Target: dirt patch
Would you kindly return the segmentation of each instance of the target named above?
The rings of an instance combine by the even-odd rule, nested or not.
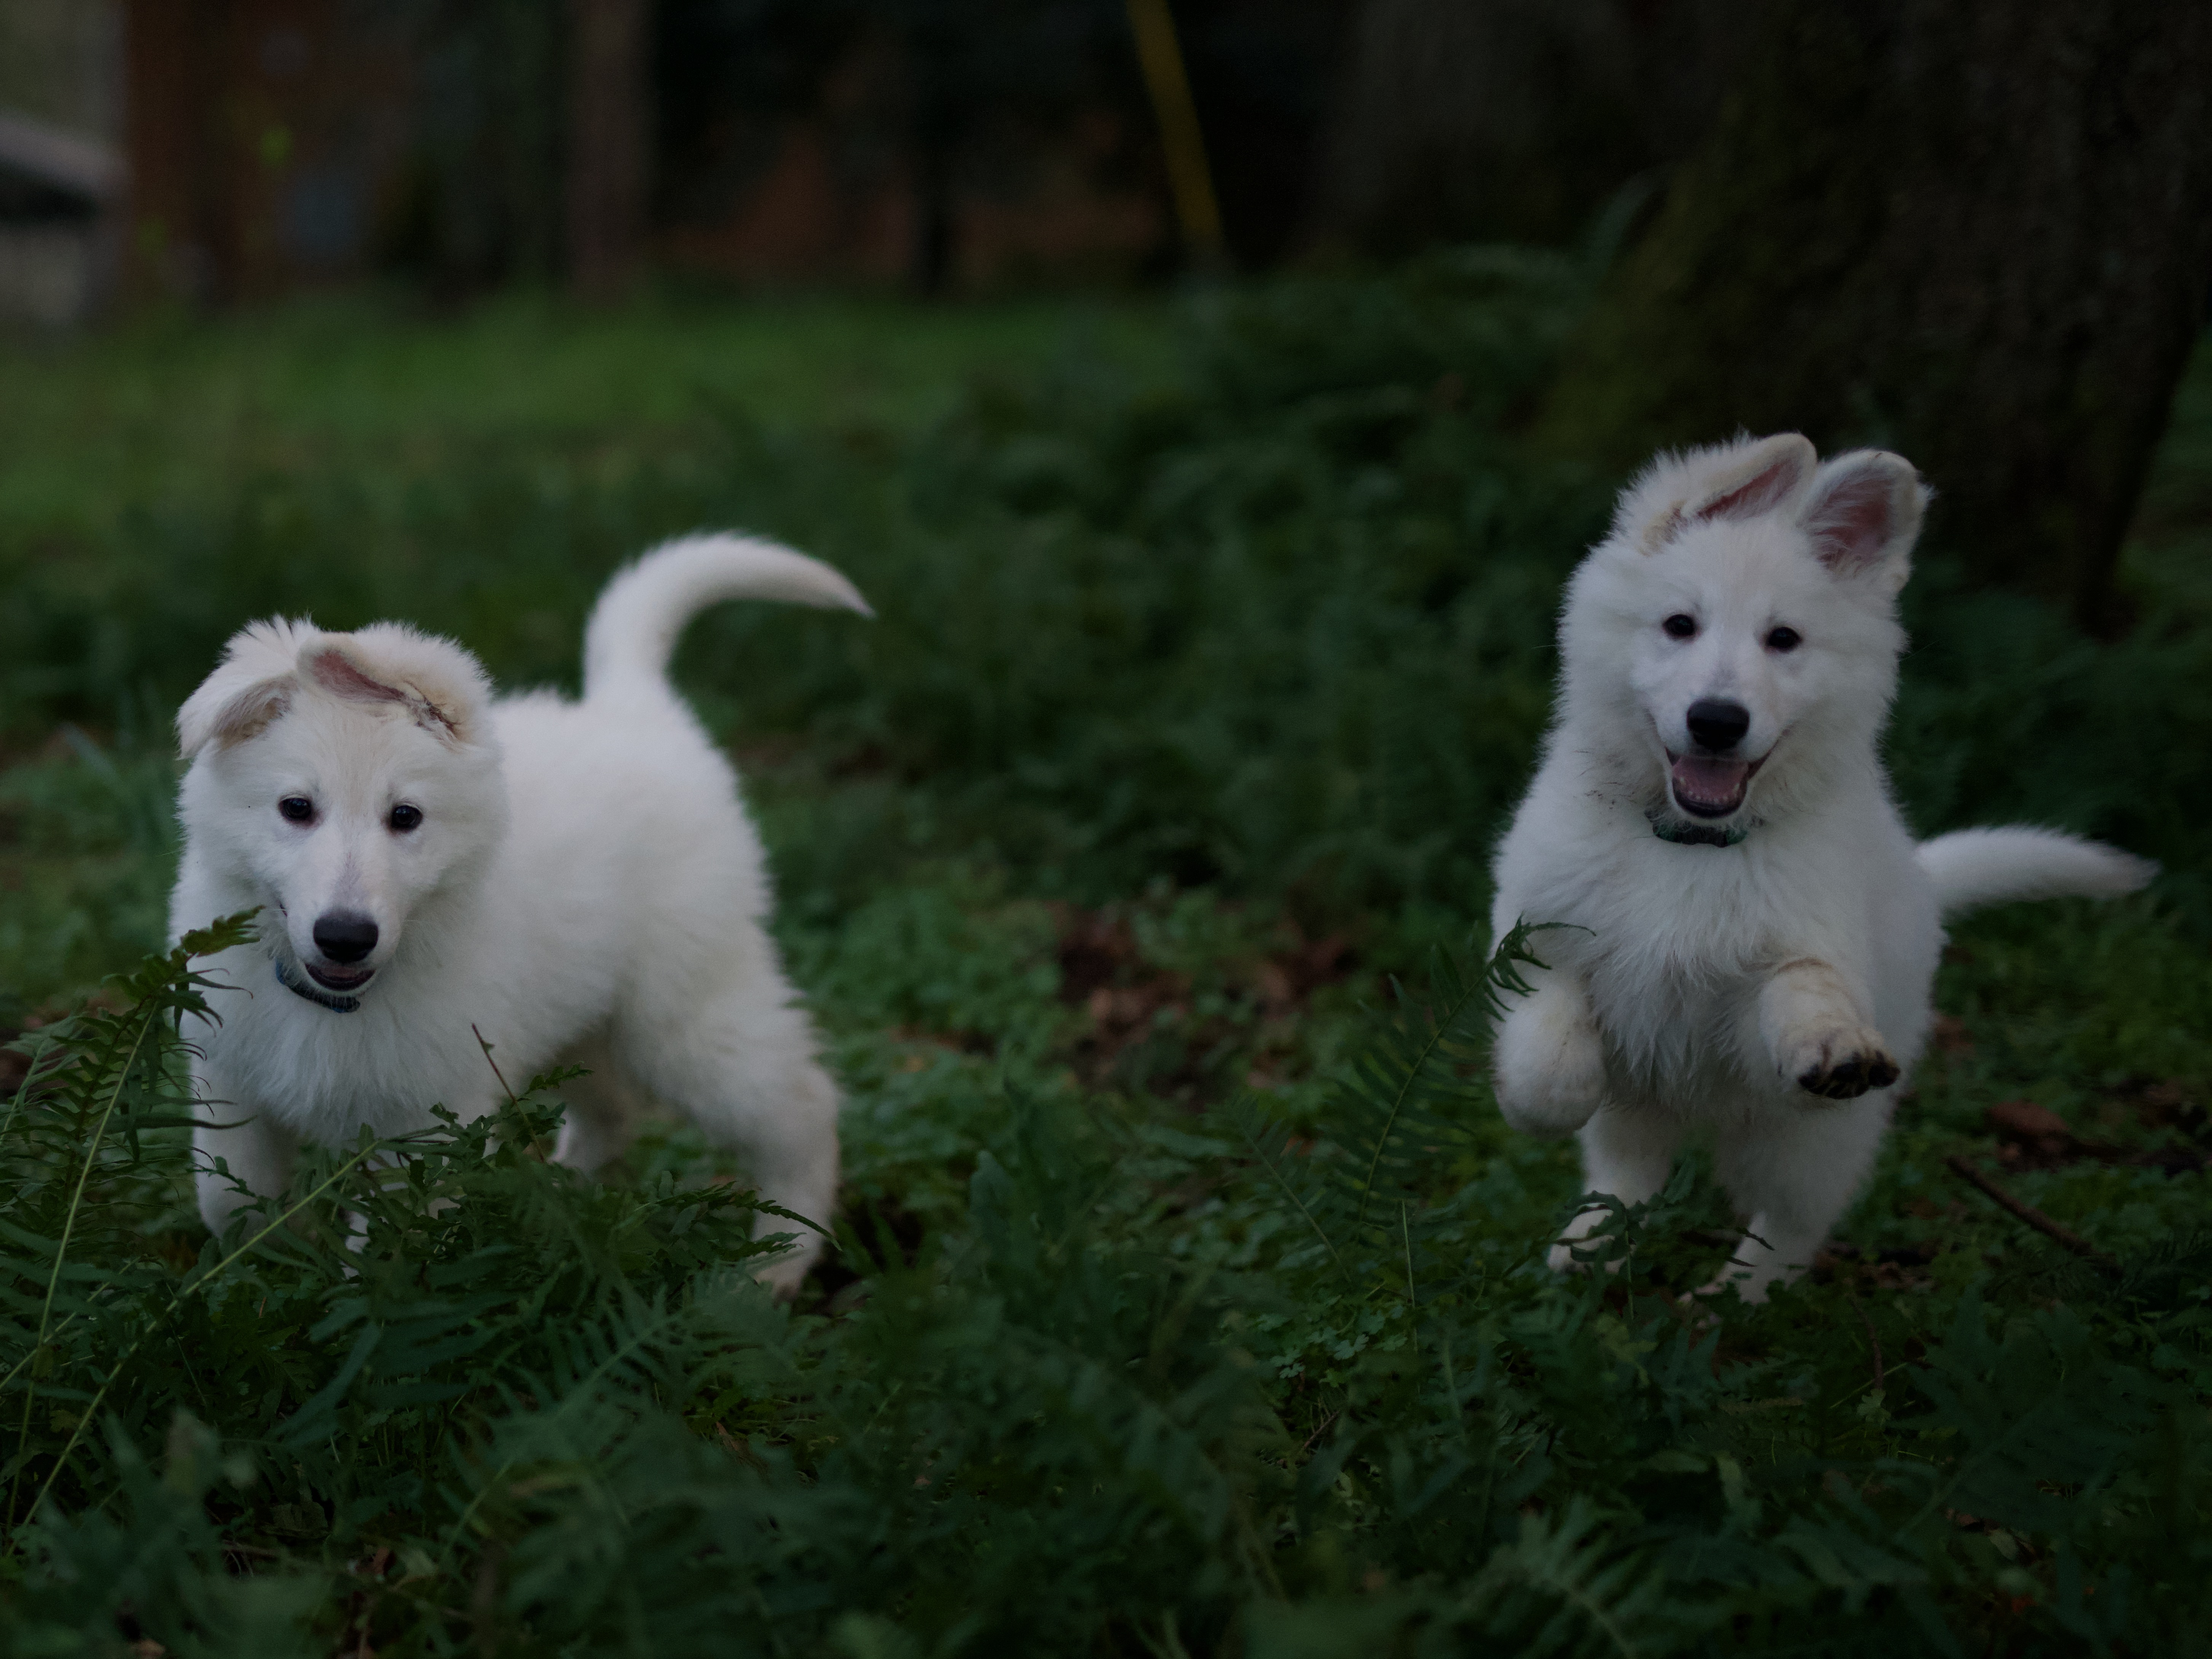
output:
[[[1235,1050],[1257,1046],[1245,1082],[1263,1088],[1273,1081],[1261,1027],[1297,1017],[1317,990],[1347,978],[1358,962],[1355,948],[1342,933],[1309,938],[1288,918],[1278,926],[1270,949],[1243,963],[1226,964],[1230,1009],[1201,1017],[1195,1012],[1192,977],[1146,960],[1127,912],[1117,905],[1091,911],[1061,905],[1056,910],[1061,1000],[1085,1011],[1088,1023],[1073,1055],[1079,1073],[1092,1087],[1112,1080],[1194,1104],[1214,1082],[1220,1065]]]
[[[2205,1102],[2179,1079],[2136,1077],[2129,1079],[2105,1097],[2099,1111],[2100,1122],[2114,1130],[2133,1127],[2167,1131],[2197,1145],[2212,1149],[2212,1112],[2208,1112]]]
[[[1815,1256],[1810,1276],[1816,1284],[1840,1281],[1854,1288],[1890,1291],[1923,1291],[1934,1284],[1934,1277],[1929,1267],[1946,1247],[1933,1240],[1905,1246],[1872,1249],[1838,1241],[1830,1243]]]
[[[1947,1056],[1966,1056],[1974,1053],[1974,1045],[1963,1021],[1953,1016],[1938,1014],[1930,1026],[1929,1046]]]
[[[2156,1168],[2172,1174],[2204,1169],[2208,1161],[2203,1146],[2170,1143],[2149,1148],[2130,1148],[2087,1138],[2060,1115],[2031,1100],[2021,1098],[1997,1102],[1987,1109],[1984,1123],[1998,1141],[1997,1159],[2008,1170],[2051,1170],[2085,1161]]]

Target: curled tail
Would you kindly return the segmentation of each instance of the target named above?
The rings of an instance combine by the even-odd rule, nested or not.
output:
[[[1915,857],[1935,885],[1941,911],[1946,915],[1998,901],[2065,896],[2113,896],[2139,890],[2157,873],[2158,865],[2106,846],[2046,830],[2016,826],[1963,830],[1939,836],[1917,846]]]
[[[678,538],[648,553],[617,574],[602,592],[586,628],[583,693],[588,701],[633,687],[665,685],[666,667],[680,631],[698,611],[715,603],[733,599],[760,599],[874,614],[855,588],[841,574],[823,562],[766,540],[728,533],[708,533]]]

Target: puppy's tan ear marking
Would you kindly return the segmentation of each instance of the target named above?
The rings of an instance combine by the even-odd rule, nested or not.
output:
[[[455,721],[439,705],[410,687],[407,701],[415,725],[449,744],[461,742],[459,729]]]
[[[222,660],[185,702],[176,716],[180,752],[189,761],[212,744],[224,748],[256,736],[283,714],[301,686],[295,672],[300,644],[315,634],[310,621],[272,618],[243,628],[227,642]]]
[[[1919,532],[1929,492],[1920,483],[1915,469],[1901,457],[1883,452],[1860,451],[1837,457],[1822,467],[1800,520],[1821,564],[1839,576],[1881,575],[1893,588],[1901,586],[1909,572],[1909,556]]]
[[[1645,526],[1638,544],[1645,554],[1656,552],[1671,540],[1682,526],[1683,519],[1680,504],[1670,504],[1653,518]]]
[[[212,681],[179,710],[177,720],[180,753],[187,761],[195,757],[212,742],[221,748],[245,741],[265,729],[285,712],[298,683],[294,676],[287,674],[249,684],[224,698]],[[217,692],[215,699],[204,696],[212,688]]]

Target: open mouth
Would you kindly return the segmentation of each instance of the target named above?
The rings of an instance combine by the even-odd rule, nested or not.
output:
[[[1764,763],[1764,757],[1755,762],[1725,757],[1677,755],[1668,750],[1670,793],[1677,807],[1696,818],[1720,818],[1732,814],[1742,805],[1749,781]]]
[[[349,993],[359,990],[373,978],[376,970],[373,969],[322,968],[311,963],[303,963],[306,973],[318,984],[333,992]]]

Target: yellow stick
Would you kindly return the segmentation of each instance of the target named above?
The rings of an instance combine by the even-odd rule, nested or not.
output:
[[[1141,65],[1158,125],[1176,210],[1184,240],[1198,264],[1218,266],[1225,260],[1219,212],[1205,146],[1175,25],[1167,0],[1127,0],[1127,7]]]

